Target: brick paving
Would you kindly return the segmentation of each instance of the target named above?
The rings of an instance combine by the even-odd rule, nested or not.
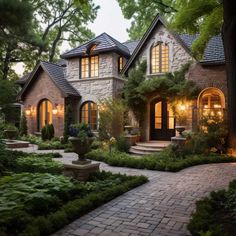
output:
[[[127,168],[111,167],[101,162],[101,169],[111,171],[115,173],[125,173],[131,175],[145,175],[149,178],[149,182],[126,193],[118,197],[78,219],[51,236],[76,236],[85,235],[92,236],[96,235],[107,236],[135,236],[139,235],[164,236],[183,236],[190,235],[186,227],[191,214],[195,208],[195,201],[204,196],[208,195],[212,190],[216,190],[226,188],[231,180],[236,179],[236,163],[216,164],[202,165],[189,168],[176,173],[142,170],[131,169]],[[76,158],[74,154],[68,153],[62,155],[64,156],[60,161],[67,163]]]

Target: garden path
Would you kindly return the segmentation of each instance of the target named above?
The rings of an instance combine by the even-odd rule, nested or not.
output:
[[[51,236],[74,236],[85,235],[92,236],[96,235],[109,236],[127,235],[132,236],[142,235],[163,236],[184,236],[189,235],[186,227],[191,214],[195,208],[195,202],[202,197],[208,195],[212,190],[216,190],[226,188],[231,180],[236,179],[236,163],[216,164],[201,165],[189,168],[176,173],[133,169],[127,168],[111,167],[101,162],[101,169],[118,173],[118,172],[130,175],[144,175],[149,178],[149,182],[126,193],[118,197],[78,219]],[[72,153],[64,153],[60,151],[64,157],[57,160],[67,163],[76,158],[76,155]],[[35,146],[24,150],[28,152],[36,150]]]

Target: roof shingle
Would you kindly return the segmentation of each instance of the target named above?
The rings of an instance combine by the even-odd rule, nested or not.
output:
[[[84,44],[83,44],[78,47],[71,50],[60,56],[63,58],[70,58],[78,56],[86,55],[88,50],[91,45],[96,44],[96,47],[93,52],[94,53],[109,51],[115,50],[127,56],[131,55],[130,54],[129,49],[124,45],[106,33],[102,33],[102,34],[89,41]]]

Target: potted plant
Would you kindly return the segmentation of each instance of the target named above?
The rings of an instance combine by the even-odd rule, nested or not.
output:
[[[83,123],[79,123],[81,124],[74,124],[69,127],[69,136],[70,134],[69,140],[72,144],[72,149],[73,147],[74,152],[78,154],[78,160],[74,161],[72,161],[73,164],[77,164],[82,165],[91,163],[91,161],[87,160],[86,161],[85,154],[88,153],[88,152],[93,141],[93,133],[92,133],[90,128],[85,124]]]

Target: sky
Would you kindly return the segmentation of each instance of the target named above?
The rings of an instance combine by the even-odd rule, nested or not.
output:
[[[100,5],[100,9],[98,10],[97,17],[93,23],[89,23],[88,26],[95,34],[97,36],[104,32],[108,33],[110,35],[116,39],[121,42],[124,42],[128,40],[128,34],[126,30],[126,29],[130,27],[131,24],[129,20],[126,20],[122,14],[121,10],[117,1],[118,0],[94,0],[95,5]],[[24,70],[23,65],[23,63],[18,63],[14,68],[19,75],[22,75]],[[68,43],[63,43],[62,47],[61,48],[61,53],[62,53],[70,49]]]

